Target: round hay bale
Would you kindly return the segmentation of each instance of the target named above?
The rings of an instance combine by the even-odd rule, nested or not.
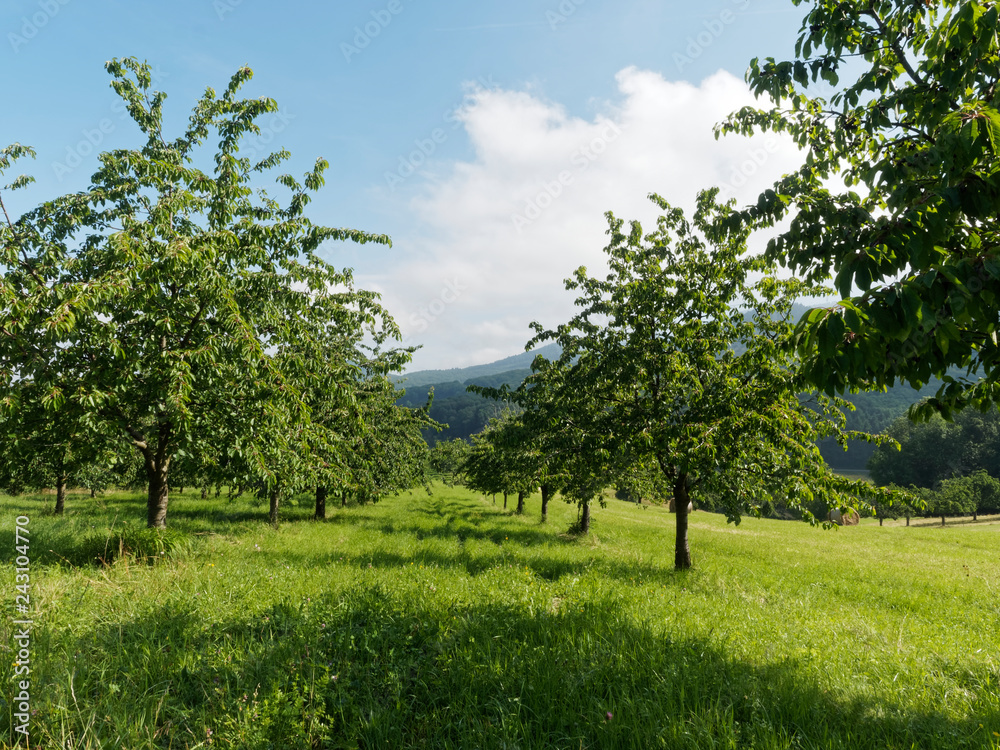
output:
[[[858,525],[860,521],[860,514],[855,510],[851,509],[844,515],[840,509],[835,509],[829,511],[827,520],[841,526],[851,526]]]

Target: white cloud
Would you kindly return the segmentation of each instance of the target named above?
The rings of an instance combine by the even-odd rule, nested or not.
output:
[[[801,158],[790,141],[768,134],[748,139],[730,136],[715,141],[713,126],[738,108],[755,103],[744,82],[722,70],[698,84],[666,81],[660,74],[628,67],[617,74],[619,100],[603,106],[601,114],[589,120],[570,115],[564,107],[524,92],[494,89],[477,91],[458,115],[475,153],[472,161],[428,164],[422,186],[415,177],[404,210],[413,214],[413,232],[393,239],[399,261],[387,275],[361,277],[362,284],[379,290],[410,342],[425,345],[415,358],[414,369],[472,365],[518,352],[531,335],[527,323],[536,319],[551,328],[564,321],[573,313],[573,296],[561,283],[581,264],[594,271],[602,268],[606,225],[604,211],[651,225],[657,213],[646,196],[653,191],[689,211],[699,188],[723,185],[725,196],[750,202],[778,176],[797,167]]]

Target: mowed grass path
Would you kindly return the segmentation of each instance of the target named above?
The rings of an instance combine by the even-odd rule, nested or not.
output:
[[[696,569],[680,574],[672,570],[673,517],[662,509],[613,501],[595,512],[590,538],[566,536],[576,508],[551,502],[549,524],[539,523],[537,495],[520,518],[460,488],[435,485],[432,497],[421,489],[371,506],[332,510],[327,522],[310,521],[308,503],[288,509],[280,531],[264,525],[265,506],[173,494],[166,554],[146,563],[122,555],[105,566],[86,561],[152,543],[140,530],[145,509],[139,496],[70,497],[65,520],[46,512],[53,498],[0,498],[0,550],[4,560],[14,559],[14,516],[30,515],[32,571],[32,746],[49,748],[767,748],[1000,748],[1000,525],[858,527],[825,531],[794,522],[746,520],[737,528],[715,514],[695,513],[690,527]],[[11,741],[12,663],[8,650],[0,668],[0,744]],[[10,648],[15,574],[8,563],[1,576],[6,609],[0,648]]]

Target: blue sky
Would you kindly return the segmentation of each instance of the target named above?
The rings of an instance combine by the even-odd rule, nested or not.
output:
[[[141,140],[111,91],[104,61],[134,55],[153,64],[158,87],[168,93],[168,120],[179,127],[205,86],[222,89],[235,69],[248,63],[256,73],[245,94],[275,97],[282,113],[261,122],[265,129],[257,150],[285,147],[294,155],[289,170],[300,175],[321,155],[330,161],[327,183],[309,214],[318,223],[389,233],[392,249],[332,245],[324,250],[331,263],[352,267],[362,286],[379,290],[410,344],[421,344],[413,369],[462,366],[504,357],[523,349],[531,319],[553,327],[572,314],[572,298],[561,283],[578,265],[600,268],[607,209],[624,218],[652,219],[646,195],[655,190],[679,205],[691,206],[696,189],[716,184],[743,201],[797,162],[791,145],[772,136],[715,141],[710,128],[728,112],[752,101],[741,78],[752,56],[790,56],[803,11],[788,0],[705,0],[699,3],[589,0],[480,2],[397,0],[268,3],[261,0],[176,0],[170,3],[104,0],[5,0],[0,11],[0,55],[5,73],[5,104],[0,113],[0,141],[32,144],[39,157],[27,167],[38,186],[6,200],[13,210],[87,185],[100,149],[138,146]]]

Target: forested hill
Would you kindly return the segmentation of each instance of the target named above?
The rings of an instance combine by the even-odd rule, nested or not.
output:
[[[478,385],[498,388],[506,384],[513,388],[520,384],[530,373],[530,369],[525,367],[504,372],[474,376],[461,381],[456,380],[412,386],[407,381],[405,394],[396,402],[403,406],[416,407],[425,405],[430,387],[434,387],[434,399],[430,413],[433,419],[450,426],[440,432],[429,430],[424,431],[424,436],[430,446],[441,440],[460,438],[467,439],[482,430],[490,418],[499,415],[503,408],[502,404],[466,391],[468,385]],[[484,369],[492,365],[484,365]]]
[[[474,380],[476,384],[483,384],[478,379],[508,373],[515,370],[528,370],[535,357],[540,354],[552,360],[559,356],[560,349],[557,344],[550,344],[531,351],[515,355],[492,363],[467,367],[442,370],[425,370],[404,374],[398,378],[397,386],[407,389],[408,396],[419,389],[426,393],[425,386],[453,383],[463,383]],[[436,387],[435,394],[441,395]]]
[[[434,387],[434,399],[430,413],[432,418],[450,426],[440,432],[425,430],[423,435],[431,447],[440,440],[459,438],[468,439],[483,428],[491,418],[500,414],[504,405],[466,391],[468,385],[479,385],[488,387],[517,386],[530,374],[530,366],[537,354],[553,359],[559,356],[560,349],[555,343],[487,364],[443,370],[427,370],[404,374],[397,380],[397,388],[405,389],[405,394],[396,402],[403,406],[416,407],[425,405],[429,389]]]
[[[940,379],[935,378],[918,390],[904,384],[899,384],[885,392],[873,392],[850,394],[844,398],[855,405],[855,412],[847,412],[846,428],[876,434],[882,432],[898,417],[905,415],[911,405],[934,394],[941,385]],[[866,470],[867,461],[874,449],[873,445],[863,442],[851,444],[846,452],[830,438],[820,443],[821,452],[829,465],[836,469],[849,470]],[[954,369],[949,373],[956,378],[964,374],[963,370]]]

